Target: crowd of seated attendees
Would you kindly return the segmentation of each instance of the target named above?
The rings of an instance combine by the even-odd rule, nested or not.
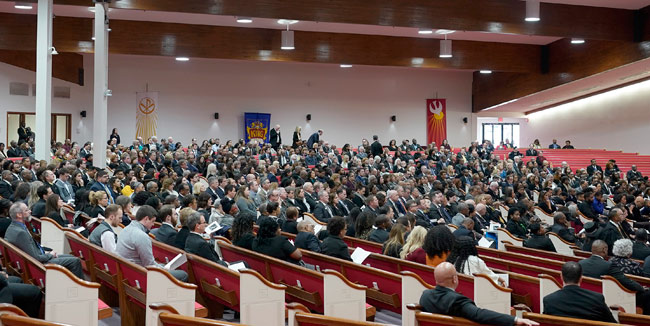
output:
[[[557,250],[546,234],[553,231],[566,241],[591,251],[594,244],[606,243],[613,268],[637,275],[650,276],[650,249],[647,243],[647,231],[650,227],[650,182],[634,168],[622,178],[614,162],[609,162],[605,171],[593,160],[588,167],[573,169],[564,163],[556,168],[542,157],[538,140],[529,149],[537,158],[525,161],[516,148],[504,159],[496,155],[490,142],[473,142],[455,154],[447,142],[422,146],[414,139],[397,146],[394,139],[384,148],[375,135],[372,143],[364,139],[357,148],[346,143],[341,150],[323,139],[323,131],[314,132],[306,143],[295,136],[292,144],[207,140],[200,143],[194,138],[186,147],[170,138],[135,139],[130,145],[122,145],[115,129],[106,147],[85,143],[81,148],[74,142],[52,143],[52,161],[36,161],[30,152],[17,161],[1,158],[0,204],[7,212],[0,211],[0,236],[13,226],[27,228],[22,221],[30,216],[51,218],[64,227],[85,226],[84,216],[104,218],[89,236],[97,244],[143,266],[153,263],[150,238],[145,236],[157,221],[161,226],[152,232],[158,240],[227,265],[210,247],[201,246],[199,238],[208,223],[217,222],[224,227],[218,234],[229,238],[234,245],[303,266],[300,248],[351,261],[349,249],[343,239],[347,236],[380,243],[383,254],[435,267],[447,261],[461,274],[485,272],[497,282],[503,283],[478,256],[475,247],[494,223],[522,240],[525,247],[552,251]],[[93,151],[106,150],[106,169],[97,168],[93,161]],[[77,259],[60,255],[59,263],[80,274]],[[58,257],[44,248],[28,248],[45,262]],[[313,223],[302,217],[308,212],[328,227],[315,235]],[[68,206],[79,212],[73,222],[61,215],[61,209]],[[553,217],[553,224],[547,224],[536,215],[536,208]],[[117,239],[109,231],[121,223],[126,227]],[[280,232],[298,234],[293,244]],[[188,276],[177,270],[175,276],[184,281]],[[10,208],[17,204],[17,217],[11,216]],[[630,258],[646,261],[642,267]],[[452,234],[447,224],[458,227]],[[559,148],[554,139],[552,148]]]

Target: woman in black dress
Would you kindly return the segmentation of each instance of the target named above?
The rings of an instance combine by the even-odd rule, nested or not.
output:
[[[300,250],[290,243],[286,237],[280,235],[281,231],[277,222],[271,218],[264,218],[260,223],[258,233],[252,244],[252,249],[257,252],[295,264],[299,264],[302,257]]]
[[[247,249],[251,250],[253,241],[255,237],[253,233],[253,225],[256,218],[255,213],[246,211],[240,213],[234,220],[231,231],[232,239],[232,243],[237,246]]]

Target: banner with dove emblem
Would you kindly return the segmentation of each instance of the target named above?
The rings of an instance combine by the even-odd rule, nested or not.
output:
[[[263,113],[250,113],[246,112],[244,118],[245,142],[247,143],[255,139],[259,144],[263,144],[269,141],[269,134],[270,128],[271,114]]]
[[[446,99],[426,99],[426,109],[427,117],[426,121],[427,125],[427,145],[435,142],[438,148],[447,137],[446,118]]]
[[[136,107],[136,137],[141,137],[146,143],[151,136],[156,136],[157,120],[158,92],[137,92],[136,95],[137,100]]]

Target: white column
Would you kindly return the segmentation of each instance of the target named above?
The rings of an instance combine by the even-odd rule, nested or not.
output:
[[[95,32],[94,65],[94,101],[93,128],[94,158],[93,165],[102,168],[106,167],[106,149],[108,137],[107,130],[107,96],[106,92],[108,89],[108,34],[105,15],[106,11],[103,3],[97,2],[95,5],[95,18],[93,27]]]
[[[35,158],[38,160],[45,160],[49,162],[51,158],[50,148],[51,130],[51,97],[52,55],[51,57],[52,37],[52,17],[53,0],[38,0],[37,32],[36,69],[35,130]]]

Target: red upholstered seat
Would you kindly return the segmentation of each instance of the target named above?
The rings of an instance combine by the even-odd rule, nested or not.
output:
[[[195,317],[200,317],[202,318],[207,317],[208,313],[208,312],[207,308],[206,308],[199,303],[197,302],[195,302]]]
[[[112,316],[112,310],[110,306],[109,306],[100,299],[98,299],[98,318],[99,320],[107,318],[111,316]]]

